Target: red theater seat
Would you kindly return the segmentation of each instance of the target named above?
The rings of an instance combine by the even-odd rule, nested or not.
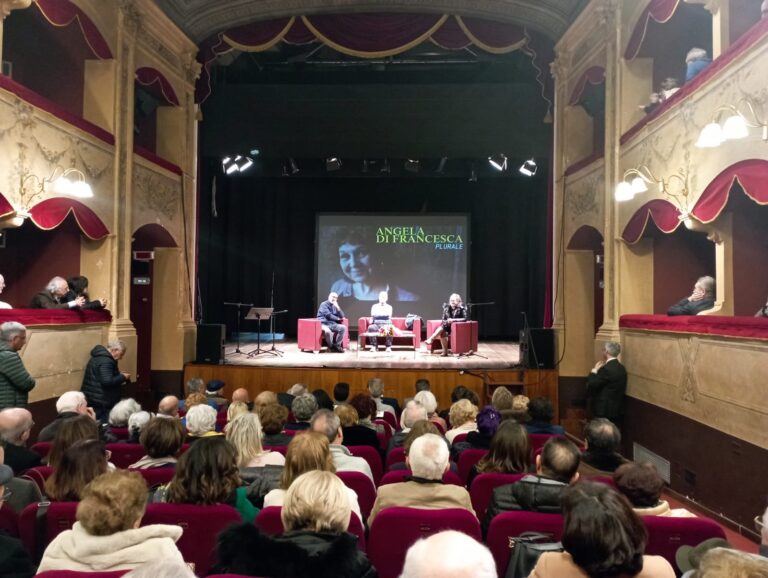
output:
[[[377,485],[383,474],[383,467],[380,453],[374,448],[370,446],[346,446],[352,455],[364,458],[368,463],[371,469],[375,484]]]
[[[715,522],[709,519],[696,517],[690,518],[682,518],[658,516],[641,516],[648,531],[648,541],[645,551],[646,555],[659,555],[668,560],[673,567],[677,568],[675,554],[678,548],[683,545],[695,546],[710,538],[726,538],[724,530]]]
[[[31,446],[30,450],[38,454],[42,458],[46,458],[50,452],[53,444],[52,442],[37,442]]]
[[[469,489],[471,499],[473,507],[480,521],[484,519],[486,510],[491,500],[494,488],[516,482],[526,475],[525,473],[510,474],[496,473],[481,473],[475,477]]]
[[[54,469],[50,466],[36,466],[38,467],[31,468],[25,471],[20,477],[34,481],[37,485],[42,495],[45,496],[45,482],[52,473]]]
[[[123,443],[112,443],[105,446],[106,450],[111,452],[110,462],[119,468],[126,469],[131,465],[137,462],[146,454],[146,450],[141,444]]]
[[[171,467],[166,467],[162,468],[140,469],[133,469],[130,471],[134,471],[142,475],[149,489],[154,489],[171,481],[175,473],[175,468]]]
[[[45,514],[42,533],[37,531],[38,515],[39,504],[35,503],[27,506],[21,513],[19,517],[19,534],[22,542],[27,550],[33,557],[33,562],[38,563],[41,558],[46,546],[63,531],[71,529],[74,523],[78,502],[49,502]],[[42,535],[42,543],[37,542]]]
[[[358,503],[362,514],[363,520],[367,520],[369,516],[376,498],[376,487],[368,476],[360,472],[348,471],[342,471],[335,474],[345,483],[343,484],[355,491],[358,497]]]
[[[396,464],[400,463],[405,462],[405,451],[403,447],[396,447],[389,451],[386,457],[386,468],[389,472],[390,467]]]
[[[472,467],[478,463],[482,457],[484,457],[489,450],[476,448],[471,448],[463,451],[459,454],[458,464],[459,476],[466,485]]]
[[[406,469],[394,470],[386,472],[380,481],[379,486],[396,483],[404,482],[406,477],[411,476],[412,472]],[[458,475],[449,470],[444,474],[442,479],[443,483],[464,487],[464,484]]]
[[[499,575],[503,576],[509,563],[511,550],[509,540],[520,535],[525,532],[538,532],[552,535],[554,542],[561,539],[563,528],[563,517],[559,514],[550,514],[522,511],[508,511],[495,516],[491,522],[486,540],[486,544],[493,554]]]

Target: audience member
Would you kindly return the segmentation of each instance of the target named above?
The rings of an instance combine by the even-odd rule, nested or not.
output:
[[[161,559],[144,563],[133,570],[123,575],[123,578],[196,578],[194,573],[187,564],[176,560],[172,561]]]
[[[768,574],[768,558],[736,550],[720,547],[709,550],[701,559],[698,571],[693,574],[696,578],[765,578]]]
[[[83,491],[82,500],[78,506],[76,515],[77,521],[72,528],[61,533],[46,548],[39,568],[40,572],[48,570],[72,570],[84,572],[100,572],[131,569],[154,560],[174,561],[183,564],[183,559],[175,544],[182,534],[182,527],[175,525],[152,525],[140,527],[140,523],[145,511],[147,499],[147,488],[143,478],[137,473],[120,470],[104,474],[93,480]]]
[[[407,434],[403,444],[404,456],[406,459],[410,452],[410,449],[414,441],[425,434],[433,434],[445,439],[435,423],[427,420],[419,420],[413,426]],[[391,464],[387,471],[402,470],[407,470],[408,468],[406,461]],[[455,462],[449,460],[449,469],[454,473],[458,475],[458,468]],[[446,445],[449,445],[446,439]]]
[[[167,419],[157,416],[149,421],[147,425],[142,429],[139,440],[141,444],[145,449],[146,453],[140,460],[130,465],[131,469],[175,468],[177,463],[177,457],[181,450],[184,442],[185,433],[180,421],[173,419]]]
[[[314,413],[319,408],[315,397],[312,394],[306,393],[295,397],[291,406],[291,410],[296,421],[286,423],[284,430],[302,431],[309,428],[309,421]]]
[[[313,470],[335,473],[335,467],[330,451],[330,445],[326,435],[313,431],[308,431],[294,437],[287,449],[286,460],[280,483],[280,487],[268,493],[264,499],[264,507],[273,506],[283,506],[286,492],[300,475]],[[350,508],[362,522],[362,515],[360,511],[357,495],[351,488],[347,488],[348,499]]]
[[[68,291],[61,299],[62,302],[70,302],[80,297],[84,298],[84,303],[79,307],[82,309],[102,309],[107,306],[107,298],[101,298],[93,301],[89,299],[88,289],[89,283],[88,278],[84,276],[75,276],[67,279]]]
[[[342,422],[344,446],[367,445],[379,449],[378,433],[383,433],[384,425],[371,423],[371,415],[375,415],[375,402],[368,394],[357,394],[343,407],[335,408]]]
[[[621,435],[616,425],[606,418],[597,418],[590,421],[585,428],[585,449],[583,453],[579,470],[582,475],[612,475],[615,470],[626,461],[619,452],[621,444]]]
[[[353,456],[349,450],[343,445],[344,439],[343,430],[339,416],[332,411],[325,409],[320,409],[313,416],[311,422],[311,429],[326,436],[329,441],[331,454],[336,471],[354,471],[363,473],[367,476],[374,482],[373,475],[370,466],[366,460],[360,457]]]
[[[196,440],[213,436],[219,436],[222,434],[215,431],[217,414],[213,408],[207,405],[199,404],[189,409],[186,415],[186,422],[187,434],[186,443],[192,443]]]
[[[48,442],[52,441],[64,420],[81,415],[87,415],[95,420],[95,414],[92,408],[88,407],[85,395],[79,391],[69,391],[62,394],[56,402],[57,417],[50,423],[42,428],[37,438],[37,442]]]
[[[497,578],[497,573],[495,561],[492,554],[488,548],[464,533],[452,530],[446,530],[417,541],[408,549],[401,578]]]
[[[648,462],[640,463],[629,462],[617,467],[613,477],[617,490],[629,500],[635,512],[641,516],[695,517],[695,515],[683,508],[671,509],[668,502],[660,499],[664,486],[664,482],[653,464]]]
[[[643,105],[639,105],[638,108],[642,109],[647,115],[651,113],[662,104],[662,95],[658,92],[652,92],[649,96],[649,100],[647,104]]]
[[[545,397],[537,397],[530,400],[528,407],[528,412],[530,419],[525,425],[529,434],[546,434],[561,435],[565,433],[563,426],[551,424],[554,416],[554,409],[551,400]]]
[[[382,379],[378,378],[371,378],[368,382],[368,389],[371,396],[375,402],[377,407],[377,415],[386,412],[390,413],[396,417],[396,412],[394,408],[383,401],[384,383]]]
[[[9,303],[2,301],[0,301],[0,309],[9,309],[14,308]],[[3,275],[0,275],[0,293],[1,295],[3,291],[6,286]]]
[[[605,484],[581,482],[564,491],[562,502],[564,525],[561,541],[565,551],[543,553],[529,578],[560,578],[564,576],[614,577],[635,576],[639,578],[675,578],[675,573],[671,565],[661,556],[643,556],[647,540],[647,531],[641,520],[632,510],[627,500]]]
[[[715,548],[722,548],[733,549],[733,545],[721,538],[710,538],[696,545],[683,545],[678,548],[675,554],[675,560],[679,570],[682,574],[682,578],[691,578],[695,576],[700,566],[702,557],[709,551]]]
[[[35,570],[30,559],[29,555],[19,540],[11,537],[4,532],[0,532],[0,576],[8,578],[30,578],[35,574]],[[10,467],[0,464],[0,503],[5,502],[10,495],[11,490],[6,490],[6,486],[14,479],[14,474]]]
[[[254,401],[254,411],[260,411],[262,408],[272,404],[278,404],[278,400],[277,396],[274,392],[270,391],[261,391],[256,397]]]
[[[9,321],[0,325],[0,409],[11,408],[23,408],[27,406],[29,393],[35,386],[35,382],[26,369],[18,352],[25,346],[27,334],[25,326],[20,323]]]
[[[686,71],[685,82],[687,83],[712,63],[711,59],[709,58],[706,50],[701,48],[693,47],[695,48],[690,49],[685,58],[686,66]]]
[[[129,418],[128,423],[129,436],[128,443],[140,443],[139,440],[142,430],[153,417],[151,413],[146,411],[134,412]]]
[[[325,390],[317,388],[311,393],[315,398],[319,409],[327,409],[332,411],[334,409],[334,405],[333,401]]]
[[[418,378],[414,384],[415,394],[417,394],[421,391],[431,391],[431,386],[430,381],[424,378]],[[404,400],[405,404],[413,399],[413,397],[409,397]]]
[[[11,468],[11,479],[0,485],[4,485],[5,489],[4,494],[0,495],[2,501],[6,503],[8,507],[19,515],[27,505],[34,503],[38,503],[42,501],[42,495],[38,486],[34,481],[18,477],[13,477],[13,471]],[[5,458],[5,450],[2,443],[0,443],[0,464],[4,464]]]
[[[414,441],[406,458],[406,464],[413,473],[409,481],[381,486],[378,489],[377,497],[368,520],[368,527],[372,525],[379,512],[390,507],[409,507],[429,509],[454,508],[462,508],[474,513],[469,495],[466,489],[457,485],[443,484],[442,477],[449,468],[449,451],[444,439],[434,434],[425,434]]]
[[[69,292],[69,287],[65,279],[57,276],[51,279],[45,289],[33,296],[29,307],[35,309],[66,309],[78,307],[82,307],[86,302],[85,297],[77,297],[66,302],[63,297]]]
[[[603,355],[593,368],[587,377],[586,386],[587,395],[592,398],[591,406],[592,416],[596,418],[606,418],[616,424],[621,424],[624,410],[624,400],[627,383],[627,373],[625,367],[618,361],[618,356],[621,352],[621,345],[617,342],[606,342],[603,348]]]
[[[179,416],[179,407],[180,401],[175,395],[167,395],[161,399],[158,405],[158,411],[156,415],[157,417],[166,418],[172,418],[177,419]]]
[[[287,446],[293,438],[291,436],[281,433],[287,421],[289,413],[286,407],[277,403],[273,403],[267,405],[260,409],[259,415],[264,435],[262,442],[267,446]]]
[[[60,461],[66,450],[79,441],[88,440],[98,441],[100,437],[99,427],[93,419],[86,415],[76,415],[76,416],[63,421],[54,439],[50,450],[47,457],[47,465],[55,468],[59,466]]]
[[[349,403],[357,412],[358,420],[358,424],[372,430],[377,433],[384,433],[384,425],[372,421],[377,415],[376,403],[368,393],[361,393],[353,396]]]
[[[501,414],[491,405],[486,405],[478,414],[476,418],[477,430],[469,432],[463,442],[454,443],[452,446],[452,455],[456,461],[459,455],[463,450],[472,448],[483,449],[489,449],[493,438],[501,422]]]
[[[348,383],[344,382],[339,382],[334,385],[333,391],[333,395],[334,401],[336,405],[344,403],[348,401],[350,391],[350,387]]]
[[[669,307],[667,314],[671,316],[696,315],[713,308],[715,301],[715,279],[710,276],[705,276],[699,278],[696,282],[691,295],[682,299],[677,303]]]
[[[182,403],[184,404],[185,410],[188,413],[191,408],[197,405],[207,405],[213,409],[215,413],[216,411],[215,402],[209,403],[208,399],[204,393],[197,392],[193,392],[188,395],[186,399]],[[183,423],[185,424],[186,413],[183,419]]]
[[[93,407],[98,420],[104,423],[113,407],[118,403],[122,396],[121,387],[130,381],[130,374],[119,370],[118,361],[122,359],[126,351],[126,344],[120,340],[111,340],[107,346],[97,345],[90,352],[91,357],[85,368],[81,390],[85,395],[89,406]]]
[[[528,397],[522,394],[513,395],[512,402],[512,408],[508,411],[500,412],[502,416],[502,420],[511,419],[518,423],[525,424],[531,419],[528,410],[530,401]]]
[[[80,501],[83,496],[84,489],[88,483],[108,471],[108,462],[110,455],[101,441],[92,439],[87,439],[78,441],[66,448],[50,476],[45,483],[45,493],[49,500],[56,501]]]
[[[768,317],[768,301],[766,301],[766,304],[759,309],[755,314],[754,316],[757,317]]]
[[[351,512],[347,489],[334,474],[324,471],[309,471],[297,477],[286,492],[281,514],[285,534],[268,537],[251,524],[230,527],[218,537],[218,560],[212,572],[254,576],[270,576],[274,578],[293,578],[301,576],[312,576],[318,578],[374,578],[377,574],[363,552],[357,547],[356,538],[347,532]]]
[[[216,379],[208,380],[206,387],[205,394],[209,402],[213,401],[217,405],[213,406],[216,411],[228,408],[229,400],[221,395],[223,389],[226,385],[224,381]]]
[[[287,392],[281,392],[277,394],[278,403],[290,409],[292,406],[293,400],[300,395],[308,393],[308,388],[307,384],[297,383],[288,388]]]
[[[249,410],[247,404],[241,401],[233,401],[229,406],[227,410],[227,423],[232,422],[237,416],[249,413]]]
[[[512,421],[504,421],[499,427],[491,442],[489,451],[471,470],[467,482],[467,487],[471,486],[473,480],[478,474],[487,473],[525,473],[529,471],[531,466],[531,450],[528,433],[523,425]]]
[[[397,447],[402,447],[407,434],[416,422],[422,420],[427,420],[427,413],[425,408],[416,400],[411,400],[405,407],[401,416],[401,430],[394,433],[388,444],[388,452]]]
[[[41,465],[41,456],[25,447],[30,436],[31,429],[34,424],[31,413],[27,409],[17,408],[7,408],[0,411],[0,438],[5,444],[5,464],[12,468],[15,475],[19,475],[27,469]]]
[[[450,406],[449,419],[452,429],[446,432],[445,437],[452,444],[457,435],[462,434],[466,434],[473,431],[477,431],[477,426],[476,419],[479,409],[466,399],[461,399]]]
[[[545,444],[541,454],[535,457],[536,474],[525,476],[516,482],[495,488],[483,522],[483,529],[485,534],[493,518],[502,512],[516,510],[522,510],[546,513],[559,513],[561,509],[561,497],[564,490],[579,478],[578,472],[580,455],[577,447],[566,438],[550,438]]]
[[[202,395],[204,399],[203,403],[206,403],[215,409],[219,408],[214,400],[209,400],[205,394],[205,381],[199,377],[193,377],[188,380],[186,384],[186,399],[179,402],[179,410],[188,410],[187,399],[193,394],[198,394]],[[198,399],[196,396],[194,399]]]
[[[668,100],[672,95],[678,91],[680,87],[678,78],[672,77],[667,77],[662,81],[661,85],[661,89],[659,93],[663,101]]]
[[[154,495],[154,502],[179,503],[205,505],[221,503],[233,506],[240,514],[244,522],[252,523],[258,511],[248,499],[238,471],[236,449],[223,437],[206,438],[193,445],[179,457],[174,476],[170,483],[159,488]]]
[[[119,401],[113,406],[108,415],[108,420],[109,426],[117,428],[127,428],[130,416],[142,410],[140,404],[132,398],[127,398]]]
[[[513,406],[513,395],[506,386],[497,386],[494,390],[491,397],[491,404],[500,414],[505,411],[511,411]]]
[[[232,394],[231,403],[241,402],[247,405],[248,411],[253,411],[254,403],[250,400],[250,396],[248,390],[244,388],[237,388]]]
[[[279,452],[264,449],[262,445],[262,428],[258,415],[253,413],[246,413],[236,417],[233,421],[228,424],[225,435],[227,440],[233,445],[237,453],[237,464],[239,468],[250,468],[271,465],[283,466],[286,458]]]
[[[446,421],[437,414],[437,401],[435,396],[431,391],[425,390],[417,393],[414,398],[417,401],[422,404],[422,405],[427,412],[428,419],[434,423],[441,429],[441,434],[448,430]]]

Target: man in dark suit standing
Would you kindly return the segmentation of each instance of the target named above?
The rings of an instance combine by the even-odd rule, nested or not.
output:
[[[620,428],[623,415],[624,399],[627,383],[627,371],[617,358],[621,351],[621,345],[616,342],[607,342],[604,347],[602,359],[598,361],[587,378],[587,393],[592,399],[592,415],[596,418],[600,417],[609,419]]]

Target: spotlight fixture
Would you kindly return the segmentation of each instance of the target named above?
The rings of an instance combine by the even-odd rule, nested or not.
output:
[[[294,175],[297,174],[300,170],[294,158],[292,157],[288,159],[288,165],[290,169],[290,174]]]
[[[445,166],[449,157],[441,157],[437,167],[435,171],[436,173],[441,174],[444,172]]]
[[[519,172],[526,176],[530,177],[536,174],[537,170],[537,165],[534,159],[532,158],[526,161],[519,167]]]
[[[507,157],[503,154],[499,154],[497,155],[493,155],[488,157],[489,164],[494,168],[499,171],[505,171],[507,168]]]
[[[404,165],[404,169],[409,172],[418,173],[420,166],[420,161],[416,159],[406,159]]]
[[[252,159],[249,157],[241,155],[236,155],[235,157],[227,156],[222,159],[222,167],[225,173],[228,175],[238,172],[243,172],[249,169],[254,164]]]
[[[339,170],[342,166],[341,158],[335,157],[328,157],[326,160],[326,171],[330,172]]]
[[[473,162],[471,166],[470,175],[468,181],[471,183],[477,183],[478,179],[476,169],[474,164]]]
[[[751,101],[745,98],[739,101],[736,106],[730,104],[721,106],[716,110],[710,123],[704,126],[695,145],[700,148],[714,148],[728,140],[734,140],[743,139],[749,136],[749,128],[762,128],[762,141],[768,141],[768,122],[760,118]],[[721,126],[718,121],[720,114],[726,111],[730,113]],[[745,109],[753,120],[748,120],[746,115],[738,108],[738,104],[745,104]]]
[[[385,158],[382,163],[382,168],[381,166],[380,172],[384,174],[389,174],[391,170],[389,160]]]

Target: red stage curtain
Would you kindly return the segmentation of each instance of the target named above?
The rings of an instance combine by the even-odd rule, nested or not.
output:
[[[169,105],[178,106],[179,102],[176,94],[170,82],[165,78],[161,72],[151,67],[142,67],[136,70],[136,81],[143,86],[147,87],[150,93],[154,95],[159,100]]]
[[[582,95],[586,87],[587,83],[594,85],[604,84],[605,80],[605,68],[601,66],[592,66],[581,75],[574,88],[568,102],[569,105],[573,106],[579,103]]]
[[[738,181],[747,196],[760,205],[768,205],[768,161],[760,159],[747,159],[734,164],[724,170],[711,181],[699,198],[691,212],[697,219],[704,223],[708,223],[714,221],[726,206],[734,183]]]
[[[672,17],[679,4],[679,0],[651,0],[649,5],[642,14],[634,28],[623,57],[628,60],[634,59],[642,46],[650,19],[660,23],[665,23]]]
[[[678,209],[671,203],[662,199],[655,199],[646,203],[635,212],[629,220],[622,234],[622,238],[629,244],[633,244],[639,241],[643,235],[648,224],[649,219],[652,219],[655,224],[662,232],[667,233],[675,231],[680,224]]]
[[[45,18],[54,26],[63,27],[67,26],[76,20],[86,41],[94,55],[100,59],[109,59],[113,58],[111,51],[106,41],[96,26],[83,10],[76,6],[69,0],[37,0],[36,4]]]
[[[0,218],[2,218],[12,214],[16,211],[10,202],[9,202],[5,196],[0,193]]]
[[[60,225],[72,211],[80,230],[89,238],[93,240],[100,240],[109,234],[107,227],[93,211],[81,202],[74,199],[61,197],[53,197],[38,203],[29,210],[32,222],[38,227],[45,230],[51,230]]]

